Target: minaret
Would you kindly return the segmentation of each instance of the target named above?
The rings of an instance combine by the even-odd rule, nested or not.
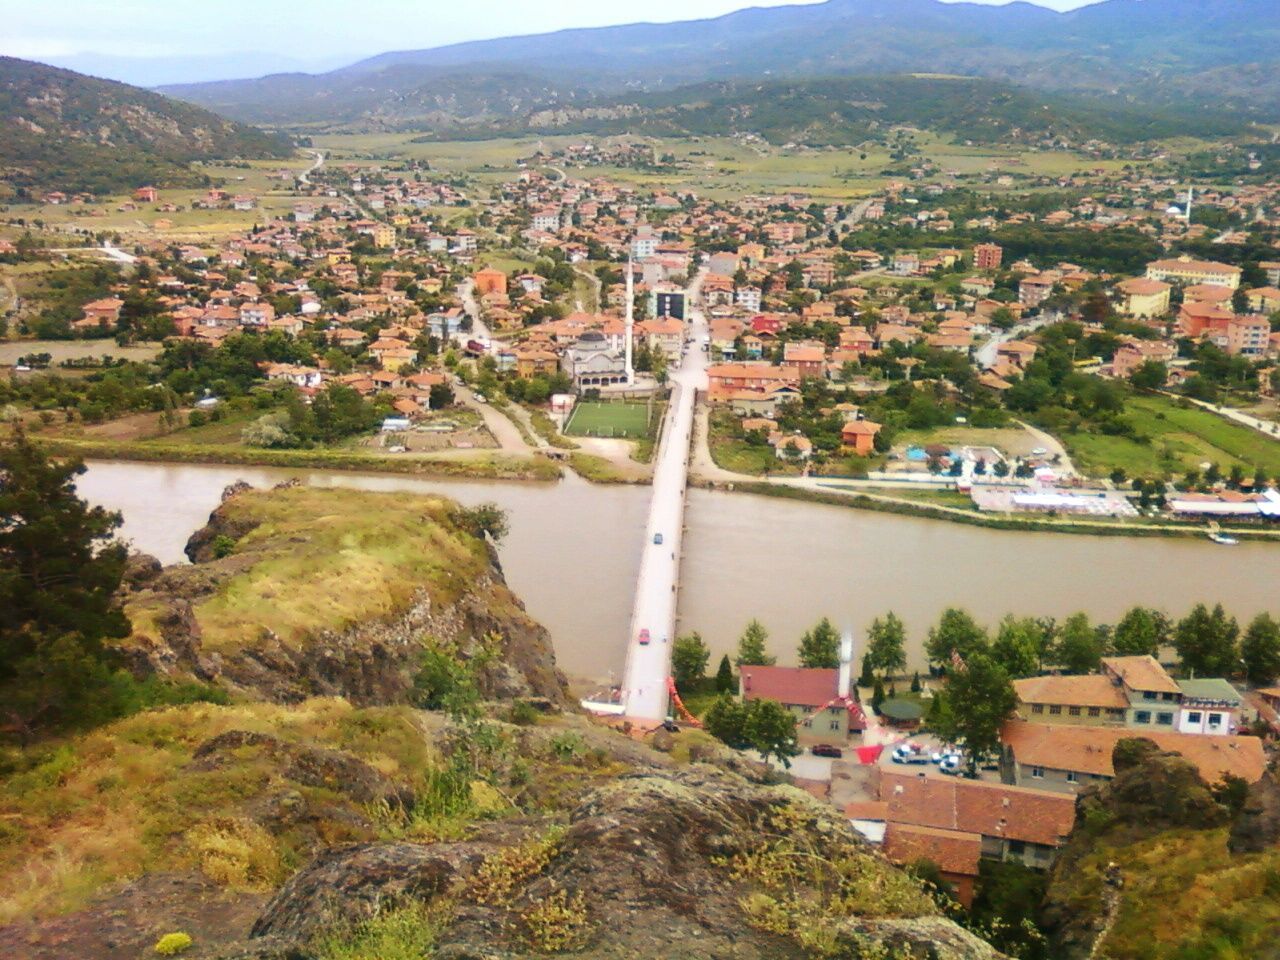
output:
[[[846,629],[841,640],[837,692],[838,696],[848,699],[852,698],[852,665],[854,653],[854,639],[852,630]]]
[[[1185,213],[1185,222],[1189,225],[1191,224],[1193,199],[1193,187],[1188,186],[1188,189]]]
[[[633,362],[634,293],[634,278],[632,266],[632,260],[629,254],[626,270],[625,339],[625,357],[626,381],[629,386],[634,384],[635,374]]]

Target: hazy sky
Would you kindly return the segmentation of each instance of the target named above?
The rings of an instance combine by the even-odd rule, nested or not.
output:
[[[645,0],[641,3],[606,0],[335,0],[203,0],[0,0],[0,54],[36,59],[67,57],[87,53],[135,57],[205,56],[271,50],[297,62],[358,57],[387,50],[424,48],[465,40],[539,32],[575,26],[595,26],[643,20],[659,22],[716,16],[753,4],[748,0]],[[1035,0],[1043,6],[1066,10],[1084,5],[1087,0]],[[759,0],[753,5],[772,6],[812,2],[808,0]],[[265,61],[261,73],[271,72],[271,64]]]

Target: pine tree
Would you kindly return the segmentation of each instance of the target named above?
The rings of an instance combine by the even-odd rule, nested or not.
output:
[[[1070,674],[1089,674],[1098,669],[1105,649],[1100,632],[1093,626],[1086,613],[1077,613],[1068,618],[1063,625],[1054,653],[1056,661]]]
[[[1184,671],[1202,677],[1225,677],[1233,672],[1237,664],[1238,622],[1227,615],[1220,603],[1210,612],[1204,604],[1198,604],[1174,629],[1174,642]]]
[[[1275,680],[1280,674],[1280,626],[1268,613],[1261,613],[1252,622],[1246,632],[1242,645],[1241,655],[1244,662],[1247,679],[1254,684],[1266,684]]]
[[[729,656],[725,654],[720,661],[715,680],[717,693],[734,693],[737,686]]]
[[[906,635],[903,623],[893,612],[889,612],[883,620],[876,618],[872,623],[868,631],[868,646],[865,659],[871,662],[874,671],[887,675],[904,668],[907,662],[906,651]]]

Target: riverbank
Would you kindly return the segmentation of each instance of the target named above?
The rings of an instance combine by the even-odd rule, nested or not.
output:
[[[849,490],[804,488],[788,484],[757,481],[731,482],[710,482],[703,484],[707,489],[747,493],[783,499],[944,521],[996,530],[1020,532],[1042,532],[1115,537],[1165,537],[1203,539],[1206,535],[1205,526],[1173,521],[1145,521],[1141,523],[1117,520],[1111,521],[1069,518],[1027,517],[984,514],[959,508],[914,501],[883,495]],[[1241,540],[1280,543],[1280,529],[1238,528],[1223,528],[1222,532]]]
[[[428,457],[405,455],[372,455],[347,451],[323,450],[263,449],[224,445],[195,445],[124,442],[36,436],[35,439],[57,455],[106,460],[161,463],[302,468],[404,474],[430,478],[549,482],[562,478],[562,468],[549,458],[539,455],[525,457],[496,453],[480,453],[462,458]]]

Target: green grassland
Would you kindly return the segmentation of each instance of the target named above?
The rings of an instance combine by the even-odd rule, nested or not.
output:
[[[566,434],[572,436],[586,436],[629,439],[641,439],[649,434],[649,408],[647,404],[595,402],[579,402],[566,426]]]
[[[1238,464],[1251,474],[1260,466],[1270,476],[1280,475],[1280,443],[1248,427],[1228,421],[1208,411],[1193,407],[1183,407],[1169,398],[1148,395],[1131,398],[1126,405],[1126,417],[1139,435],[1150,438],[1150,443],[1142,443],[1128,437],[1081,432],[1064,434],[1061,438],[1078,467],[1087,473],[1104,476],[1119,467],[1130,476],[1158,476],[1200,468],[1204,462],[1217,463],[1224,472]]]

